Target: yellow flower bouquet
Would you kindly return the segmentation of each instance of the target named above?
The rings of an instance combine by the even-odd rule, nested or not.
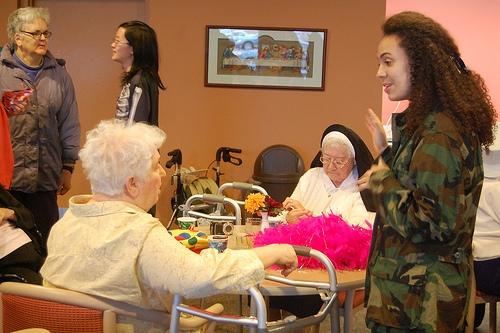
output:
[[[268,212],[268,216],[277,216],[284,209],[281,203],[275,200],[268,195],[265,195],[261,193],[250,193],[245,200],[245,209],[248,213],[253,214],[257,214],[260,212]]]

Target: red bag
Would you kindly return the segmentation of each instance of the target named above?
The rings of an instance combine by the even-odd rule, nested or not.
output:
[[[12,179],[13,173],[13,166],[14,160],[12,148],[10,138],[10,133],[8,117],[2,103],[0,103],[0,183],[7,189],[10,187]]]
[[[16,99],[18,100],[22,98],[23,97],[28,97],[32,94],[33,90],[29,88],[27,89],[12,91],[5,91],[2,97],[2,102],[4,106],[7,113],[13,113],[12,105]]]

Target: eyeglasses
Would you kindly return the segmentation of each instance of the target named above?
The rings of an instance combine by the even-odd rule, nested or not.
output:
[[[128,41],[124,41],[116,40],[116,39],[112,41],[112,44],[117,45],[122,45],[120,44],[125,45],[130,43]]]
[[[52,32],[50,31],[46,31],[42,32],[40,31],[30,32],[21,30],[20,32],[30,35],[32,37],[37,40],[41,40],[42,35],[47,39],[48,39],[52,36]]]
[[[337,169],[340,169],[347,165],[347,164],[349,161],[349,159],[345,159],[331,158],[323,156],[322,155],[319,159],[325,166],[330,164],[333,163]]]

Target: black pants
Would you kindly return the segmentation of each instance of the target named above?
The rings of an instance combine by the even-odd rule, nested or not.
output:
[[[482,261],[474,261],[474,266],[476,282],[476,289],[485,293],[493,295],[500,296],[500,258],[493,259]],[[475,318],[474,327],[479,327],[483,319],[485,312],[485,304],[476,304],[475,309]]]
[[[10,193],[29,210],[30,210],[33,215],[35,224],[42,235],[42,246],[45,250],[46,248],[47,239],[51,228],[59,218],[59,213],[57,203],[57,191],[44,191],[29,193],[11,190]]]
[[[20,247],[6,256],[0,259],[0,282],[12,281],[19,282],[23,282],[42,285],[42,278],[39,272],[39,270],[43,263],[43,259],[35,249],[32,242],[30,242]]]
[[[485,293],[493,295],[500,296],[500,258],[493,259],[482,261],[474,261],[474,266],[476,281],[476,288],[481,291]]]
[[[321,307],[323,303],[319,295],[306,295],[302,296],[274,296],[270,297],[269,304],[270,308],[285,310],[291,313],[299,318],[302,318],[313,315],[317,313]]]

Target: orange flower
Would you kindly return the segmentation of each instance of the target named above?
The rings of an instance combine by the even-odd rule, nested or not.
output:
[[[265,195],[261,193],[250,193],[245,200],[245,208],[247,212],[253,214],[257,212],[258,211],[262,211],[262,208],[265,208]]]
[[[254,214],[258,212],[268,212],[270,216],[276,216],[281,212],[283,208],[281,203],[273,199],[269,195],[265,195],[261,193],[250,193],[247,197],[245,201],[245,208],[248,213]]]

